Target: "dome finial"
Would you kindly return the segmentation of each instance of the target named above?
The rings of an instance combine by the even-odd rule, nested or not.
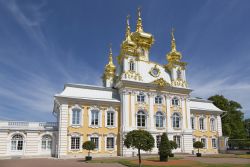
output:
[[[138,15],[137,21],[136,32],[143,32],[142,20],[141,15],[141,7],[138,7],[137,10],[137,17]]]
[[[172,51],[176,51],[176,46],[174,34],[175,29],[173,27],[171,33],[172,38],[171,43],[171,47]]]
[[[109,64],[113,64],[112,51],[112,43],[110,43],[109,46]]]
[[[130,15],[127,15],[126,20],[126,39],[129,39],[131,34],[129,21],[130,17]]]

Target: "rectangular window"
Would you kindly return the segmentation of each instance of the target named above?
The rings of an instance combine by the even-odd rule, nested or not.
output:
[[[80,123],[80,110],[76,109],[73,109],[72,112],[72,124],[75,125],[79,125]]]
[[[114,112],[107,112],[107,126],[114,126]]]
[[[156,145],[158,149],[160,145],[161,136],[159,135],[158,135],[156,137]]]
[[[217,144],[216,139],[212,139],[212,146],[213,148],[217,148]]]
[[[191,117],[191,125],[192,129],[195,129],[195,121],[194,123],[195,119],[194,117]]]
[[[107,142],[106,140],[107,144],[106,142],[106,148],[109,149],[114,149],[114,138],[112,137],[107,137]]]
[[[200,130],[204,130],[205,129],[204,126],[204,119],[202,118],[199,119]]]
[[[42,142],[42,149],[45,150],[46,150],[46,141],[44,139]]]
[[[202,138],[201,141],[204,145],[204,148],[206,148],[206,139],[204,138]]]
[[[91,141],[95,144],[95,149],[98,149],[99,147],[99,138],[97,137],[91,137]]]
[[[80,137],[71,137],[71,150],[79,150],[80,148]]]
[[[18,141],[17,150],[22,150],[23,148],[23,141]]]
[[[96,126],[100,125],[99,124],[99,111],[91,111],[91,125]]]
[[[180,136],[174,136],[174,140],[176,143],[178,148],[182,147],[181,146],[181,143]]]

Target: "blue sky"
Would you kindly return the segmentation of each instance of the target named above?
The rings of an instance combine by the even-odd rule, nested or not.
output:
[[[119,1],[115,0],[103,1],[92,0],[88,1],[78,0],[49,0],[45,1],[33,0],[0,0],[0,119],[38,121],[52,121],[56,119],[52,116],[53,102],[53,95],[62,91],[65,83],[80,83],[101,85],[101,77],[104,66],[107,62],[109,42],[113,43],[113,54],[118,55],[121,42],[124,38],[126,15],[131,14],[130,22],[132,30],[135,30],[136,14],[137,7],[141,5],[144,30],[153,34],[156,40],[150,52],[150,60],[166,64],[165,54],[170,51],[170,31],[173,26],[176,30],[175,36],[178,50],[182,52],[184,61],[188,62],[187,73],[189,85],[194,90],[193,95],[205,98],[215,94],[221,94],[242,104],[245,117],[250,117],[250,24],[249,20],[250,14],[250,0],[210,0],[204,1],[196,0],[184,1],[180,0],[136,1]]]

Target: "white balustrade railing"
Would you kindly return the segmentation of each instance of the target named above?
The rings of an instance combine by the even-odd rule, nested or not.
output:
[[[0,128],[11,128],[9,129],[13,128],[17,128],[32,129],[56,129],[57,127],[57,122],[34,122],[18,121],[0,121]]]

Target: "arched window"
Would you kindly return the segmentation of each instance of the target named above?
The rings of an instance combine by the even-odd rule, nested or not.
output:
[[[155,99],[155,103],[158,104],[162,104],[162,97],[160,96],[156,96]]]
[[[114,126],[114,124],[115,116],[114,118],[115,114],[114,111],[107,111],[107,126]]]
[[[42,138],[42,145],[41,146],[42,150],[51,150],[52,148],[52,137],[49,135],[44,135]]]
[[[178,113],[174,113],[172,117],[172,122],[173,124],[172,123],[173,128],[180,128],[180,115]]]
[[[199,121],[199,129],[201,130],[205,130],[205,127],[204,118],[200,118]]]
[[[135,63],[131,60],[129,63],[129,70],[131,71],[135,71]]]
[[[182,74],[180,70],[178,68],[177,73],[177,79],[181,79],[182,78]]]
[[[215,120],[216,119],[212,118],[210,120],[210,129],[211,131],[215,131],[216,130],[215,125]]]
[[[137,117],[137,126],[140,127],[145,127],[146,125],[146,115],[144,111],[140,110],[139,112],[138,110]]]
[[[73,108],[72,111],[72,125],[80,125],[80,117],[81,109],[77,108]]]
[[[91,113],[91,125],[94,126],[98,126],[100,121],[99,118],[99,111],[97,110],[92,110]]]
[[[18,151],[19,151],[23,150],[23,142],[24,144],[23,136],[19,134],[17,134],[13,136],[11,140],[11,150]]]
[[[164,119],[162,112],[159,112],[159,110],[156,114],[156,127],[158,128],[163,127],[163,123]]]
[[[179,105],[179,99],[176,97],[175,96],[172,100],[172,105],[177,106]]]
[[[140,102],[145,102],[145,96],[142,92],[140,93],[139,94],[138,96],[137,94],[137,101]]]

